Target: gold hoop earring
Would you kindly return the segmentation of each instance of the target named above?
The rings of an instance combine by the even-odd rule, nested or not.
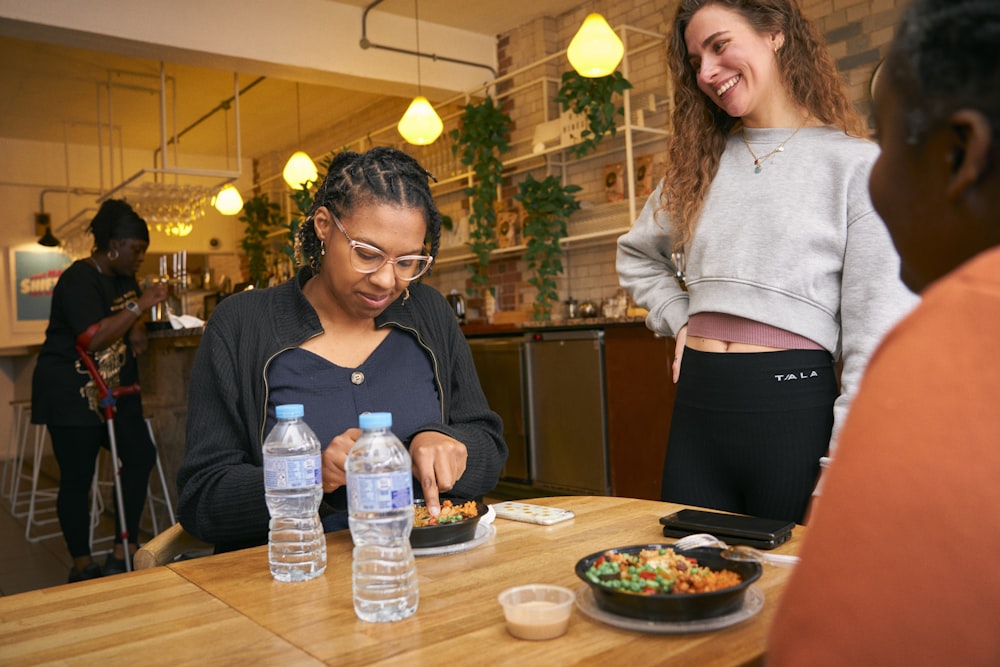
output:
[[[404,304],[410,297],[410,294],[409,289],[410,288],[406,287],[403,292],[403,300]]]

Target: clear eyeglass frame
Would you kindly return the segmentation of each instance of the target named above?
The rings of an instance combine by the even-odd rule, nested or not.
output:
[[[384,251],[372,245],[352,239],[344,228],[338,217],[331,212],[331,216],[337,227],[349,242],[350,248],[350,259],[352,267],[360,273],[369,274],[377,272],[387,263],[393,266],[394,274],[398,279],[409,282],[417,279],[426,273],[434,261],[433,255],[406,255],[393,258],[388,256]]]

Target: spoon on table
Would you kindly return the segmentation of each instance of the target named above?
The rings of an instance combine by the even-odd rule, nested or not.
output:
[[[673,543],[673,547],[682,550],[691,549],[699,547],[715,547],[722,548],[722,557],[735,561],[749,561],[766,563],[781,567],[791,567],[800,560],[797,556],[764,553],[754,548],[743,545],[729,545],[713,535],[706,533],[697,533],[683,537]]]

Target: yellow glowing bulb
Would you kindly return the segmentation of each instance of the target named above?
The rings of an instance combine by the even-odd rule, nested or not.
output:
[[[282,173],[284,179],[290,187],[297,190],[303,188],[303,186],[308,187],[318,179],[318,170],[310,157],[304,151],[297,151],[290,157],[285,166]]]
[[[593,13],[588,15],[569,45],[567,51],[567,56],[574,69],[583,77],[594,78],[606,76],[613,73],[624,56],[624,46],[621,40],[601,14]]]
[[[443,122],[425,96],[416,96],[399,122],[397,128],[400,134],[407,142],[417,145],[425,145],[433,143],[443,131]]]
[[[243,207],[243,200],[238,190],[231,184],[227,184],[216,196],[213,203],[214,207],[223,215],[236,215]]]

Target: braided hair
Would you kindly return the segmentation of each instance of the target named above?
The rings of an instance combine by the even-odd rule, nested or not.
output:
[[[322,245],[317,236],[313,217],[319,206],[326,206],[337,218],[347,217],[356,207],[383,204],[422,210],[427,227],[425,239],[430,255],[436,257],[439,248],[442,219],[431,195],[428,178],[434,179],[413,157],[397,149],[386,147],[375,147],[364,153],[346,151],[336,155],[332,161],[322,184],[318,189],[306,220],[298,230],[296,242],[296,253],[302,262],[307,263],[316,274],[322,262]]]
[[[905,109],[907,141],[912,144],[920,143],[931,129],[955,110],[963,107],[979,109],[989,118],[995,136],[1000,136],[1000,59],[997,55],[997,46],[1000,42],[1000,3],[995,0],[914,0],[905,12],[881,75],[890,79]]]

